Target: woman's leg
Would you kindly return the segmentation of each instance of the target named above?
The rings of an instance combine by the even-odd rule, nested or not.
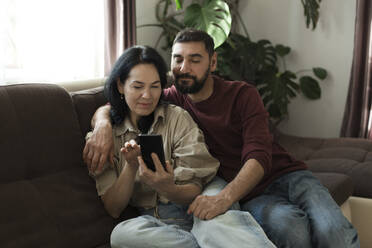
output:
[[[167,247],[172,248],[176,247],[199,248],[197,242],[191,233],[189,232],[192,227],[193,221],[193,217],[187,214],[187,206],[170,203],[160,203],[154,208],[149,209],[139,208],[138,210],[142,216],[122,222],[115,227],[111,235],[111,245],[113,248],[120,247],[140,248],[147,247]]]
[[[161,248],[173,248],[178,247],[193,248],[197,248],[199,247],[195,239],[191,233],[182,229],[176,225],[169,225],[152,216],[146,215],[127,220],[120,223],[113,229],[111,236],[111,248],[142,248],[146,247]]]
[[[194,224],[191,232],[197,240],[201,248],[227,248],[225,247],[233,248],[250,247],[254,248],[259,247],[275,247],[267,237],[262,229],[248,212],[239,211],[239,204],[235,203],[226,213],[218,216],[210,220],[205,221],[194,217]],[[209,184],[208,184],[202,194],[205,195],[216,195],[228,184],[223,180],[217,177]]]

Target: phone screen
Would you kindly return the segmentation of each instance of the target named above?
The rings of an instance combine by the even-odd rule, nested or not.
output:
[[[156,170],[155,167],[154,163],[151,156],[151,153],[156,153],[159,158],[159,159],[165,169],[165,160],[163,144],[162,136],[161,135],[153,134],[141,134],[138,136],[141,149],[141,154],[144,161],[148,168],[154,171]]]

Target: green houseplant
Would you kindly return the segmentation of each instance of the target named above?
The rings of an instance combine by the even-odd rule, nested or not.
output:
[[[218,60],[217,74],[227,79],[245,81],[256,85],[273,122],[277,124],[288,116],[288,106],[292,98],[302,93],[306,97],[310,99],[318,99],[322,96],[318,80],[324,80],[327,76],[327,70],[317,67],[295,73],[286,68],[285,58],[291,51],[290,47],[280,44],[274,45],[268,40],[251,41],[251,40],[238,11],[239,0],[215,0],[193,1],[185,7],[182,0],[159,0],[156,6],[156,12],[157,24],[149,24],[141,26],[156,26],[163,29],[156,44],[156,48],[162,38],[166,40],[164,49],[171,49],[173,40],[178,31],[186,27],[191,27],[203,30],[209,33],[215,40],[215,47],[219,55]],[[315,30],[319,15],[320,0],[301,0],[303,6],[307,27]],[[235,31],[238,24],[245,33],[241,34]],[[176,11],[169,11],[172,4],[176,5]]]

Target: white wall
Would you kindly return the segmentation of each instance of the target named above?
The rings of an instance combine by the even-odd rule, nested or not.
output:
[[[332,137],[338,137],[340,130],[345,104],[348,87],[352,58],[355,12],[355,1],[343,0],[329,0],[321,2],[321,15],[317,29],[313,31],[306,28],[302,5],[300,0],[241,0],[239,9],[252,40],[268,39],[275,44],[279,43],[290,46],[293,54],[287,59],[287,68],[295,72],[302,69],[310,69],[314,66],[320,66],[326,68],[329,73],[328,79],[321,82],[322,96],[320,100],[312,101],[301,96],[293,100],[289,107],[289,119],[280,124],[280,129],[284,132],[291,134],[303,136]],[[136,0],[137,16],[137,25],[152,23],[156,23],[154,7],[158,0]],[[154,46],[161,29],[153,27],[149,28],[137,29],[138,44]],[[162,52],[163,56],[169,63],[169,54]]]
[[[155,15],[155,7],[158,0],[136,0],[136,4],[137,26],[148,24],[156,24],[157,22]],[[163,29],[156,27],[141,27],[137,29],[137,44],[142,45],[146,45],[154,47],[160,34]],[[169,65],[170,59],[170,53],[165,52],[161,48],[162,44],[161,42],[157,49],[168,63]]]
[[[288,59],[287,68],[295,72],[299,70],[320,66],[326,68],[329,73],[329,78],[321,83],[322,95],[320,100],[310,101],[301,96],[293,100],[289,107],[289,119],[280,124],[279,128],[284,132],[291,134],[303,136],[338,137],[340,131],[347,94],[352,59],[355,13],[355,1],[337,0],[322,1],[320,19],[317,29],[313,31],[306,28],[302,5],[300,0],[249,0],[240,2],[240,10],[252,40],[267,38],[274,43],[280,43],[290,46],[293,54]]]

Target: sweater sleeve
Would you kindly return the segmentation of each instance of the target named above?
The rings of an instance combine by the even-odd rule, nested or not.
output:
[[[272,136],[269,131],[268,122],[268,114],[264,107],[262,100],[256,88],[252,87],[243,87],[239,93],[237,103],[237,107],[241,116],[242,124],[242,130],[243,146],[241,156],[241,161],[243,165],[248,159],[256,159],[262,166],[266,175],[271,172],[272,149]]]

